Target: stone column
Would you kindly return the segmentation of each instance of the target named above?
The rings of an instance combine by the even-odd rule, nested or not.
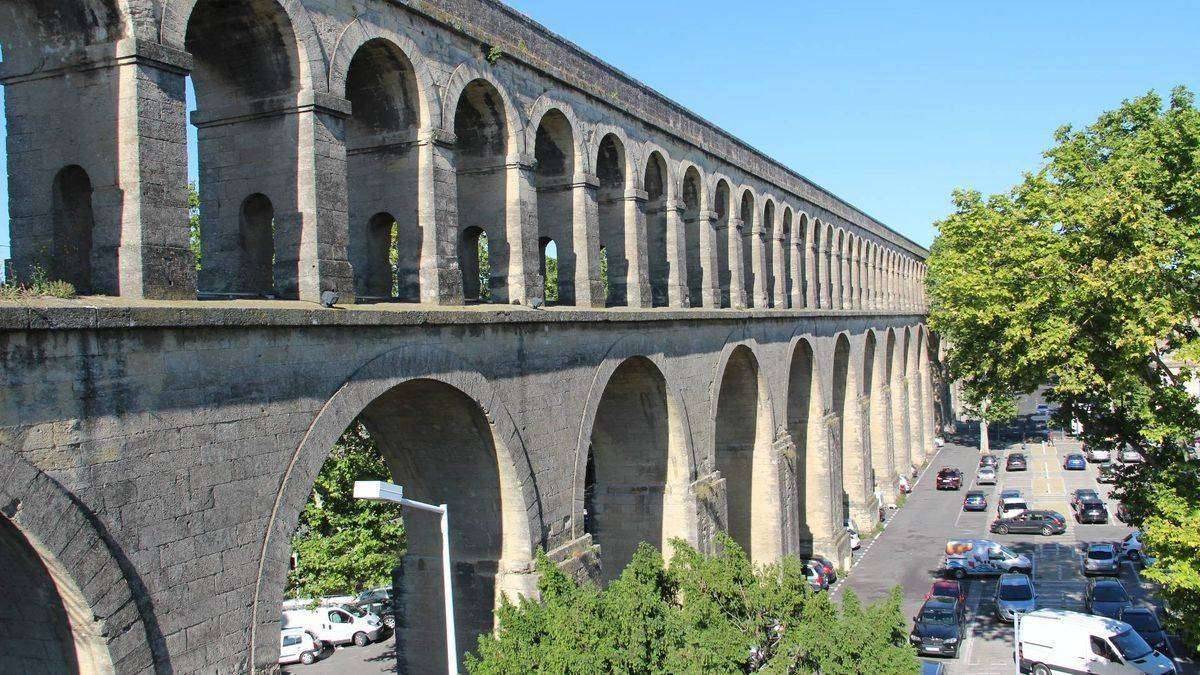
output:
[[[835,244],[831,249],[829,262],[830,274],[829,284],[830,288],[830,308],[835,309],[839,309],[843,308],[842,278],[843,268],[841,247]]]
[[[665,204],[666,216],[666,234],[665,241],[668,270],[668,306],[676,308],[686,308],[691,306],[688,288],[686,245],[683,214],[684,206],[681,201],[668,199]]]
[[[892,441],[894,461],[898,474],[907,475],[913,462],[910,450],[908,431],[908,413],[905,378],[901,376],[893,379],[890,388],[891,397],[890,406],[890,416],[892,424]]]
[[[771,254],[773,275],[772,284],[772,299],[774,307],[780,309],[786,309],[788,305],[788,292],[787,283],[789,272],[785,263],[785,249],[787,245],[781,226],[776,228],[771,243]]]
[[[850,282],[851,304],[852,308],[857,310],[862,308],[861,295],[862,282],[860,252],[857,241],[851,247],[851,256],[850,263],[851,267]]]
[[[697,226],[699,230],[700,251],[702,271],[702,296],[700,300],[704,308],[721,308],[721,294],[719,274],[719,255],[718,250],[719,234],[717,229],[718,215],[715,211],[705,210],[699,212],[697,219]]]
[[[729,246],[728,257],[730,272],[730,295],[731,307],[735,309],[746,309],[746,290],[744,286],[744,279],[742,243],[742,233],[745,226],[740,217],[730,216],[729,221],[729,234],[728,238]]]
[[[419,270],[421,303],[437,305],[464,305],[463,279],[458,257],[458,237],[457,178],[455,151],[456,139],[452,133],[435,127],[420,132],[418,143],[418,219],[421,229],[421,248]]]
[[[804,280],[802,270],[806,248],[803,244],[803,240],[798,225],[793,227],[791,239],[785,243],[790,247],[790,254],[788,258],[788,272],[792,281],[790,292],[790,307],[796,310],[805,306]]]
[[[750,226],[751,230],[751,260],[753,279],[753,289],[746,289],[753,292],[753,304],[756,309],[765,309],[770,307],[770,296],[766,271],[766,262],[770,254],[767,249],[768,243],[760,209],[755,209],[754,220]]]
[[[579,174],[574,177],[571,187],[573,212],[572,217],[574,252],[576,260],[574,285],[575,289],[575,303],[577,307],[603,308],[606,302],[599,266],[599,224],[598,201],[599,178],[590,174]]]
[[[863,423],[862,414],[869,401],[865,401],[859,396],[849,393],[844,409],[842,452],[844,467],[843,489],[848,496],[850,510],[849,515],[861,529],[869,530],[878,522],[878,506],[869,483],[870,470],[872,465],[868,437],[863,435]],[[849,478],[844,478],[848,472]]]
[[[888,383],[877,377],[874,382],[883,382],[882,386],[873,386],[870,401],[871,411],[870,425],[871,435],[872,463],[876,484],[880,490],[886,504],[896,504],[897,472],[891,446],[892,437],[889,411],[891,394]],[[876,373],[887,372],[882,368],[878,368]]]
[[[846,240],[844,240],[840,263],[841,263],[841,274],[840,278],[842,293],[841,309],[853,309],[853,291],[851,274],[852,264],[850,247],[846,244]]]
[[[815,309],[820,307],[818,290],[819,284],[818,246],[815,236],[809,236],[804,246],[804,306],[809,309]]]
[[[910,446],[910,455],[914,464],[919,466],[924,464],[926,460],[926,451],[923,445],[924,441],[921,430],[922,426],[922,417],[921,413],[922,399],[919,382],[920,378],[918,373],[914,372],[906,377],[908,425],[908,438]]]
[[[652,300],[648,268],[648,247],[647,230],[644,205],[648,198],[648,193],[640,189],[628,188],[625,192],[625,252],[628,263],[626,282],[626,305],[631,308],[652,308]]]
[[[529,306],[544,300],[545,282],[541,272],[540,248],[538,240],[537,203],[533,158],[527,155],[510,156],[506,163],[506,213],[505,217],[506,241],[509,250],[508,259],[507,282],[508,296],[505,301]]]

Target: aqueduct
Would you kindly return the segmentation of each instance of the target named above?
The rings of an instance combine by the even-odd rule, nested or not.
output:
[[[0,505],[0,594],[12,608],[37,593],[45,614],[0,635],[6,668],[112,672],[274,671],[290,538],[325,456],[348,425],[361,419],[410,495],[449,504],[456,526],[452,550],[461,649],[493,626],[492,610],[501,594],[533,593],[532,557],[539,546],[574,573],[603,582],[615,576],[642,540],[663,547],[675,536],[710,550],[717,530],[727,530],[759,563],[810,551],[847,561],[846,520],[868,529],[896,495],[897,477],[925,461],[945,397],[937,379],[937,340],[924,328],[924,248],[530,20],[492,0],[0,0],[13,266],[21,279],[41,274],[73,282],[84,298],[0,303]],[[440,666],[436,627],[441,615],[436,528],[413,515],[405,574],[406,611],[425,617],[401,634],[410,673]],[[199,261],[189,240],[188,123],[197,131]],[[552,257],[558,286],[547,304],[545,275]],[[340,297],[336,309],[315,305],[330,290]]]

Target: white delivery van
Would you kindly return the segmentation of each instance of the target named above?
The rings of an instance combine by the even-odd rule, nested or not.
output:
[[[282,615],[282,626],[286,628],[299,627],[307,630],[321,640],[334,645],[353,643],[360,647],[378,639],[382,629],[382,623],[379,617],[348,606],[320,607],[314,610],[285,610]]]
[[[321,647],[306,629],[298,627],[281,629],[281,646],[278,664],[284,664],[301,663],[307,665],[314,663],[320,655]]]
[[[1149,673],[1154,674],[1175,673],[1174,664],[1169,658],[1151,648],[1129,624],[1109,618],[1056,609],[1041,609],[1021,616],[1017,636],[1021,672],[1031,672],[1037,675],[1048,675],[1052,673]]]
[[[1033,563],[1029,557],[1015,552],[991,540],[976,539],[948,540],[941,570],[944,576],[962,579],[971,576],[994,576],[1006,573],[1020,573],[1028,575],[1032,573]]]

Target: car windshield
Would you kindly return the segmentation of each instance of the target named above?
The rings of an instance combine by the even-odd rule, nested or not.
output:
[[[1128,661],[1140,659],[1148,655],[1153,651],[1143,638],[1134,631],[1130,630],[1114,636],[1109,639],[1121,654],[1124,659]]]
[[[951,609],[926,607],[921,612],[918,619],[920,623],[931,625],[955,625],[955,619],[954,613]]]
[[[362,617],[366,616],[366,612],[356,607],[348,605],[341,605],[340,608],[352,614],[357,617]]]
[[[1087,555],[1088,559],[1095,560],[1110,560],[1114,557],[1112,551],[1107,549],[1089,549]]]
[[[1004,558],[1014,558],[1018,555],[1010,549],[1003,547],[999,547],[1000,552]]]
[[[1149,612],[1137,611],[1135,612],[1128,612],[1122,615],[1121,619],[1132,626],[1136,631],[1157,632],[1161,629],[1155,616]]]
[[[1121,586],[1110,584],[1099,585],[1094,588],[1093,597],[1094,601],[1101,602],[1124,602],[1128,601],[1128,596]]]
[[[1090,490],[1082,490],[1077,493],[1077,497],[1081,500],[1097,499],[1098,497],[1097,492]]]
[[[1000,586],[999,593],[999,599],[1009,601],[1027,601],[1032,599],[1032,590],[1028,585],[1022,584],[1006,584]]]

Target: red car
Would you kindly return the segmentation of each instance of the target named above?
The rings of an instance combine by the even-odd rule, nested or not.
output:
[[[949,467],[944,467],[938,471],[936,478],[936,489],[941,490],[946,489],[957,490],[961,488],[963,477],[961,470]]]
[[[960,604],[965,604],[966,598],[966,590],[960,582],[955,580],[938,580],[933,583],[930,591],[926,594],[925,599],[929,600],[935,597],[946,598],[953,600],[957,600]]]

